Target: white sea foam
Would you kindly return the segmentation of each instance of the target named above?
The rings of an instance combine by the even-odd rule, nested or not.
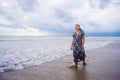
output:
[[[72,54],[72,51],[70,50],[71,42],[72,37],[0,37],[0,72],[8,71],[13,70],[17,70],[36,65],[39,65],[43,63],[52,61],[53,60],[57,59],[66,55]],[[102,37],[88,37],[86,38],[85,49],[88,50],[97,48],[102,47],[110,43],[115,40],[120,40],[119,38],[115,38],[109,37],[108,38]]]

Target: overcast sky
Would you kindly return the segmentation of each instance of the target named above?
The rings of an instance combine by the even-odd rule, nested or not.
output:
[[[116,33],[120,32],[120,0],[0,0],[0,36],[39,36],[58,35],[67,35],[72,33],[73,31],[74,33],[74,26],[76,23],[80,24],[82,29],[87,33]]]

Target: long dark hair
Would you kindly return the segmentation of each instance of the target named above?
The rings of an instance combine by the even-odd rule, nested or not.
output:
[[[79,28],[79,30],[82,30],[79,24],[74,24],[77,25]]]

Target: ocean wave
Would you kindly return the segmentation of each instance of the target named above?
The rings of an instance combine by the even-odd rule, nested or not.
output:
[[[23,38],[21,37],[18,39],[17,38],[19,37],[12,37],[12,40],[15,40],[15,41],[11,41],[6,39],[8,41],[4,41],[0,40],[0,57],[1,55],[0,62],[0,72],[10,71],[15,70],[19,70],[24,68],[27,67],[43,64],[43,63],[52,61],[53,60],[57,59],[66,55],[68,55],[72,54],[72,51],[70,50],[71,42],[72,37],[32,37],[28,38],[24,37]],[[109,44],[110,43],[114,41],[112,40],[118,40],[116,39],[105,38],[93,37],[87,37],[86,39],[85,46],[85,50],[87,51],[93,49],[102,47]],[[10,38],[11,37],[7,38],[10,39]],[[17,40],[21,40],[19,41],[17,41]]]

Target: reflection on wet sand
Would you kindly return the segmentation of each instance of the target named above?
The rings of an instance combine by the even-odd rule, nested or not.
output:
[[[88,80],[87,77],[86,65],[80,65],[80,67],[76,68],[71,68],[71,69],[73,73],[73,80]]]

